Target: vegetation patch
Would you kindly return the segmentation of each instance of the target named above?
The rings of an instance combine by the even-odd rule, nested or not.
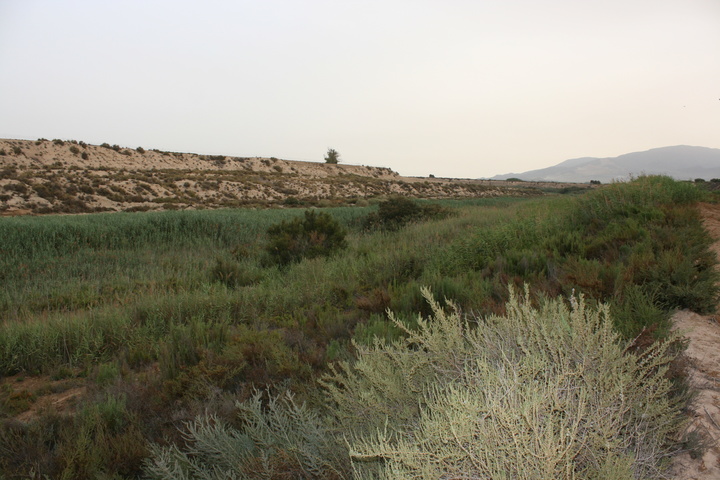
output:
[[[314,258],[333,254],[347,246],[345,239],[346,234],[343,228],[329,215],[323,212],[317,213],[312,210],[306,210],[303,218],[297,218],[268,228],[268,243],[265,249],[269,257],[270,262],[281,266],[285,266],[293,262],[297,262],[304,258]]]
[[[438,464],[465,473],[467,458],[480,465],[489,450],[508,469],[510,455],[555,455],[557,444],[576,456],[554,459],[576,477],[599,478],[659,477],[667,450],[687,448],[675,436],[677,414],[684,402],[681,369],[666,364],[681,351],[668,329],[668,314],[675,308],[709,309],[717,297],[715,261],[697,211],[697,201],[711,198],[701,183],[676,182],[663,177],[641,177],[630,183],[605,185],[583,195],[464,198],[410,201],[417,207],[436,204],[451,215],[415,217],[396,228],[366,228],[368,215],[379,213],[381,200],[358,196],[352,208],[299,192],[295,197],[304,208],[231,209],[0,218],[0,374],[7,376],[71,375],[86,391],[71,412],[37,411],[31,422],[17,419],[31,399],[13,398],[0,425],[0,471],[6,477],[133,478],[152,474],[159,460],[187,458],[196,468],[183,463],[177,477],[202,473],[210,461],[201,439],[245,439],[232,469],[290,478],[337,478],[418,475],[418,467],[439,478]],[[33,193],[33,183],[43,183],[54,196],[88,197],[101,188],[120,196],[140,195],[131,181],[153,190],[203,181],[224,183],[234,172],[195,173],[80,170],[72,183],[52,178],[53,169],[42,173],[43,182],[9,170],[3,193],[17,199],[16,184]],[[270,261],[273,240],[301,252],[286,263]],[[329,248],[319,239],[335,237],[332,232],[343,232],[341,247]],[[597,453],[597,435],[612,430],[603,453]],[[509,440],[498,446],[483,435],[492,430]],[[584,443],[559,437],[560,430],[587,439]],[[42,399],[38,390],[16,387],[5,396],[25,390]],[[641,408],[635,402],[640,394],[654,400]],[[492,470],[477,469],[473,475],[492,479]],[[532,287],[520,298],[510,296],[528,283]],[[428,302],[422,293],[428,286],[438,303]],[[281,173],[269,172],[262,175],[270,185]],[[497,396],[502,387],[523,396]],[[423,465],[422,458],[442,458],[436,465]],[[334,206],[305,212],[308,206],[321,204]],[[465,423],[469,410],[490,414],[477,415]],[[531,477],[535,463],[523,460]],[[464,430],[448,431],[448,425],[462,425]],[[533,411],[548,421],[540,426]],[[535,427],[520,430],[519,420]],[[452,415],[456,422],[434,421]],[[565,478],[553,469],[550,478]]]

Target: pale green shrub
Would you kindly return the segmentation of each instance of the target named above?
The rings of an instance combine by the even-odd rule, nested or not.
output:
[[[671,400],[671,384],[665,377],[675,338],[656,344],[640,356],[627,352],[625,344],[613,330],[607,307],[587,309],[583,299],[572,298],[572,309],[559,300],[548,302],[539,309],[531,308],[528,292],[522,300],[512,293],[506,315],[472,322],[463,319],[457,311],[444,312],[425,290],[434,313],[431,319],[418,319],[418,328],[412,331],[393,318],[397,326],[406,330],[407,338],[388,345],[380,341],[370,348],[357,345],[359,356],[355,365],[345,364],[323,383],[330,394],[337,419],[347,433],[356,478],[472,478],[555,479],[586,478],[608,479],[659,478],[682,420],[679,400]]]
[[[261,392],[257,392],[250,400],[236,404],[244,427],[242,432],[232,429],[213,416],[200,417],[186,425],[185,437],[187,448],[183,451],[174,445],[167,447],[152,446],[152,460],[146,462],[147,478],[172,480],[251,479],[295,478],[300,479],[331,478],[348,478],[349,474],[346,450],[329,431],[317,413],[303,404],[298,404],[289,392],[265,401]]]

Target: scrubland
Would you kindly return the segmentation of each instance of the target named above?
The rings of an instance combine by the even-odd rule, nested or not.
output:
[[[321,207],[366,204],[368,199],[380,196],[399,195],[426,198],[470,198],[507,196],[538,195],[542,190],[587,189],[593,185],[544,184],[462,179],[403,177],[388,168],[356,165],[333,164],[255,157],[240,157],[171,152],[139,147],[131,149],[109,144],[91,145],[81,141],[56,139],[20,140],[0,139],[0,216],[32,214],[71,214],[119,211],[135,212],[142,211],[289,206]]]
[[[585,194],[419,201],[407,221],[381,222],[389,204],[317,209],[329,215],[346,234],[343,245],[325,254],[278,264],[268,249],[273,226],[307,216],[304,209],[174,211],[0,218],[0,376],[0,477],[117,478],[660,478],[672,453],[701,447],[699,439],[683,437],[683,408],[691,396],[683,380],[682,340],[670,332],[669,314],[677,308],[714,312],[718,298],[716,260],[698,213],[697,202],[708,197],[697,185],[661,177],[641,177],[629,183],[607,185]]]

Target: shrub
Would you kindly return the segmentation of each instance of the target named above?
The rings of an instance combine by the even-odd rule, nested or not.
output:
[[[69,149],[72,154],[77,155],[80,151],[78,147],[74,145],[71,145]]]
[[[289,222],[284,221],[277,225],[271,226],[268,230],[268,243],[265,248],[272,264],[283,266],[299,261],[304,258],[312,258],[329,255],[347,246],[345,239],[346,233],[339,223],[328,214],[323,212],[317,213],[312,210],[307,210],[302,218],[297,218]]]
[[[145,153],[145,149],[143,147],[139,146],[136,149],[137,152],[141,154],[144,154]]]
[[[428,204],[422,205],[407,197],[397,196],[389,199],[380,203],[378,207],[378,211],[369,214],[365,221],[367,228],[380,228],[392,230],[397,229],[410,222],[424,220],[432,218],[443,218],[449,216],[449,211],[441,206],[434,204]]]
[[[242,432],[232,429],[214,416],[202,416],[186,424],[184,436],[189,448],[188,454],[173,446],[167,447],[151,446],[153,458],[146,462],[146,473],[150,479],[166,480],[204,478],[292,478],[297,479],[338,478],[349,478],[349,472],[338,467],[343,464],[342,457],[346,455],[340,443],[336,442],[316,413],[303,404],[299,404],[290,393],[265,400],[261,392],[256,392],[250,400],[237,404],[243,428]]]
[[[257,283],[261,278],[260,273],[240,264],[236,261],[218,257],[214,266],[211,272],[211,280],[220,282],[230,288],[241,286],[248,286]]]
[[[14,154],[19,155],[22,153],[22,149],[18,146],[13,146],[12,149]]]
[[[329,148],[326,155],[324,159],[327,164],[338,164],[340,155],[335,149],[331,148]]]
[[[462,319],[456,310],[446,313],[425,292],[435,314],[428,320],[418,319],[418,329],[411,329],[391,316],[396,325],[406,331],[407,338],[389,344],[381,341],[370,347],[357,346],[359,357],[354,366],[344,362],[324,383],[329,393],[337,420],[349,440],[352,459],[359,478],[613,478],[658,478],[683,418],[678,400],[670,397],[671,383],[665,376],[672,355],[673,340],[655,344],[641,355],[626,353],[626,345],[613,330],[608,307],[586,308],[583,298],[571,298],[571,309],[558,299],[536,309],[530,306],[529,292],[520,300],[512,292],[505,317],[490,317],[473,322]]]

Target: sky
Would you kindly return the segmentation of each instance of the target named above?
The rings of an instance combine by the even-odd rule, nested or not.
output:
[[[339,151],[341,163],[389,167],[402,175],[477,178],[547,167],[575,157],[608,157],[670,145],[690,145],[720,148],[720,0],[253,0],[221,1],[147,0],[0,0],[0,138],[58,138],[201,154],[278,157],[284,159],[322,162],[329,147]]]

